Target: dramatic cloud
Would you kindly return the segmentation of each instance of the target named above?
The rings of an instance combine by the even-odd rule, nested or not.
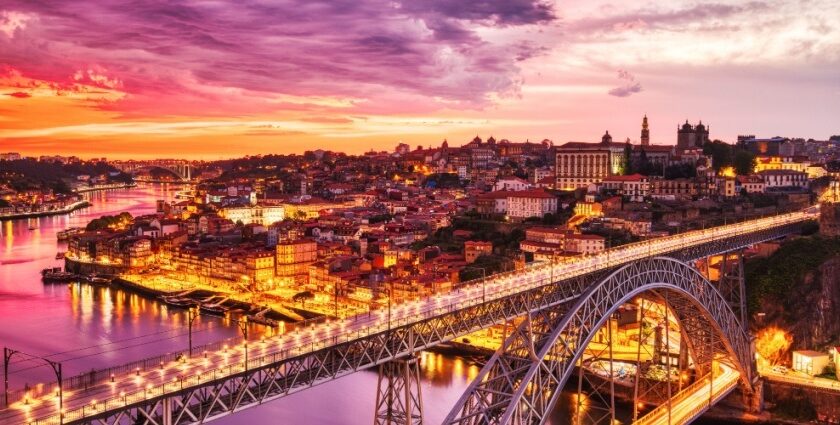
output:
[[[571,34],[588,36],[597,35],[603,35],[615,32],[651,30],[685,30],[690,25],[709,25],[741,15],[747,15],[767,10],[772,7],[764,2],[753,1],[737,4],[709,3],[702,3],[683,8],[670,9],[654,8],[631,11],[600,17],[594,17],[577,20],[569,25],[568,29]]]
[[[0,33],[3,33],[7,37],[13,37],[16,31],[24,29],[29,21],[30,21],[34,18],[30,15],[13,11],[0,10]]]
[[[623,81],[623,85],[612,89],[608,91],[608,94],[617,97],[626,97],[642,91],[642,87],[640,83],[636,81],[635,77],[626,70],[618,70],[618,78]]]
[[[483,28],[524,28],[548,24],[554,20],[553,8],[539,0],[485,0],[463,3],[439,0],[427,2],[380,0],[298,1],[184,2],[164,0],[148,1],[37,2],[13,0],[4,2],[0,31],[17,36],[0,41],[3,62],[31,78],[62,84],[81,83],[111,89],[119,88],[130,95],[123,102],[107,105],[114,109],[165,109],[172,113],[196,113],[197,106],[246,100],[255,111],[271,111],[274,96],[353,97],[374,100],[381,91],[400,91],[479,108],[495,97],[517,93],[521,82],[518,63],[545,50],[522,35],[506,40],[485,38]],[[38,20],[22,21],[20,16],[37,16]],[[162,105],[161,97],[178,99]]]
[[[19,98],[27,98],[31,97],[31,94],[24,92],[13,92],[11,93],[7,93],[7,95],[12,97]]]

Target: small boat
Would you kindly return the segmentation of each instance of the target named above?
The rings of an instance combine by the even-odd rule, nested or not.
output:
[[[197,302],[191,299],[186,298],[174,297],[161,297],[164,303],[169,306],[181,308],[190,308],[196,306]]]
[[[85,280],[89,283],[95,285],[110,285],[112,279],[100,275],[94,274],[90,274],[85,276]]]
[[[55,268],[47,269],[42,270],[42,282],[65,282],[77,279],[80,277],[72,272],[63,271],[59,266]]]
[[[202,303],[199,307],[202,313],[206,313],[212,315],[225,316],[229,310],[228,308],[222,305],[218,304],[212,304]]]
[[[65,253],[63,252],[57,252],[55,258],[57,260],[64,259],[65,257]]]
[[[35,226],[30,226],[29,229],[30,231],[35,230],[39,227]]]

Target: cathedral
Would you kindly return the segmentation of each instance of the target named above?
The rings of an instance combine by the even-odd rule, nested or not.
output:
[[[695,148],[702,148],[705,144],[709,142],[709,131],[710,127],[705,126],[701,120],[695,127],[689,124],[687,119],[684,125],[678,127],[678,135],[677,146],[678,150],[687,150]]]

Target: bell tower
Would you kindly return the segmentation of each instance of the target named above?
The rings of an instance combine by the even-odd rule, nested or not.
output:
[[[646,115],[645,115],[643,119],[642,125],[641,136],[640,141],[642,146],[648,146],[650,142],[648,122],[648,119]]]

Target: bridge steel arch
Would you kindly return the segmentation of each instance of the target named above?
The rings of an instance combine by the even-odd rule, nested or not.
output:
[[[727,362],[740,373],[744,385],[750,391],[753,366],[750,339],[724,297],[697,269],[677,259],[666,257],[653,257],[625,265],[585,291],[573,306],[550,309],[528,315],[525,320],[506,340],[479,374],[445,420],[445,424],[527,424],[544,423],[556,402],[563,387],[572,374],[592,338],[618,308],[638,295],[648,292],[666,293],[678,302],[669,303],[688,338],[689,351],[694,355],[696,363],[710,365],[712,359]]]
[[[133,175],[135,175],[142,171],[150,171],[156,169],[164,170],[182,181],[189,181],[191,177],[191,171],[188,165],[180,166],[150,164],[132,168],[129,172]]]

